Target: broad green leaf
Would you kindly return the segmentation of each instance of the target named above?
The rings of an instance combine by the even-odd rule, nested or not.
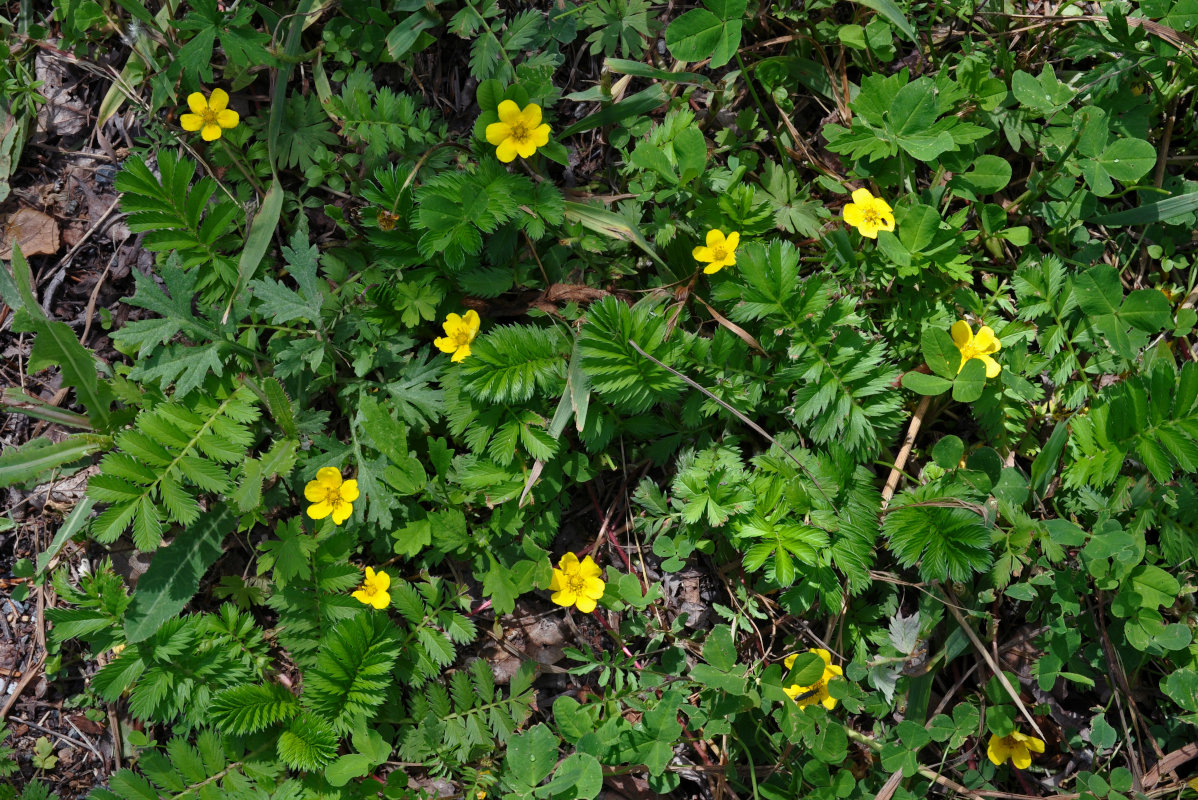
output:
[[[902,387],[921,395],[932,396],[942,394],[952,388],[953,382],[949,379],[935,375],[931,375],[914,371],[909,371],[902,376]]]
[[[724,671],[732,670],[737,665],[737,653],[730,626],[724,625],[719,625],[714,627],[704,643],[703,650],[703,657],[712,667]]]
[[[920,252],[934,241],[941,222],[941,218],[935,209],[926,205],[918,204],[911,207],[903,217],[901,224],[897,225],[900,242],[912,253]]]
[[[508,743],[504,773],[522,794],[527,793],[540,784],[553,770],[557,762],[558,740],[544,723],[539,723],[524,733],[512,737]]]
[[[1131,292],[1124,301],[1119,313],[1120,319],[1138,329],[1152,334],[1172,327],[1173,323],[1172,311],[1169,302],[1161,292],[1155,289],[1142,289]]]
[[[1012,176],[1012,169],[1009,160],[989,154],[978,157],[967,172],[954,176],[950,183],[953,188],[968,190],[976,198],[1000,191],[1008,185]]]
[[[1098,161],[1110,176],[1124,183],[1133,182],[1144,176],[1154,167],[1157,157],[1156,150],[1149,142],[1134,138],[1126,138],[1115,141],[1104,150]]]
[[[1118,272],[1110,265],[1098,265],[1081,274],[1074,282],[1074,294],[1082,311],[1091,316],[1097,316],[1118,313],[1123,300],[1123,294]]]
[[[725,21],[706,9],[692,9],[674,20],[666,31],[666,45],[672,55],[680,61],[689,62],[701,61],[712,56],[720,42],[725,28]]]
[[[981,395],[986,382],[985,365],[980,359],[969,359],[959,373],[953,383],[953,399],[958,402],[968,403],[977,400]]]
[[[556,135],[558,139],[564,139],[577,133],[619,123],[623,121],[643,116],[665,104],[670,98],[659,84],[654,84],[648,88],[617,103],[609,105],[569,126]]]
[[[935,374],[950,380],[955,379],[958,374],[958,369],[961,365],[961,352],[956,346],[948,332],[940,328],[934,327],[929,327],[924,330],[921,339],[921,348],[926,362]]]
[[[1167,221],[1177,217],[1193,213],[1198,209],[1198,191],[1196,191],[1147,203],[1135,208],[1094,218],[1093,223],[1106,226],[1125,226],[1145,224],[1160,221]]]
[[[142,576],[130,603],[125,619],[125,634],[130,643],[140,642],[153,635],[164,622],[181,612],[197,591],[202,576],[221,554],[223,539],[232,529],[236,519],[226,503],[218,503],[216,509],[202,514],[191,524],[183,528],[172,543],[156,552],[149,568]]]

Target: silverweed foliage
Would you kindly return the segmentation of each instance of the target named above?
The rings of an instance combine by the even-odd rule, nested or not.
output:
[[[590,0],[546,5],[467,0],[246,3],[53,0],[53,14],[0,51],[0,105],[15,121],[0,140],[0,201],[40,99],[27,77],[38,45],[72,51],[81,63],[112,47],[125,62],[101,122],[123,104],[139,122],[115,180],[125,221],[153,262],[127,285],[128,320],[106,331],[118,358],[104,362],[38,300],[37,268],[15,247],[0,276],[12,331],[32,339],[27,371],[57,368],[71,399],[62,409],[13,387],[0,400],[8,410],[56,424],[55,432],[0,453],[0,487],[28,488],[90,468],[86,494],[28,574],[59,600],[49,611],[47,673],[74,698],[136,722],[135,758],[91,790],[92,800],[427,798],[587,800],[618,789],[683,798],[1192,797],[1198,701],[1198,482],[1195,226],[1193,0],[1101,1],[1030,21],[1040,8],[975,4]],[[21,778],[2,797],[49,800],[44,768],[0,742],[0,775]],[[84,572],[48,569],[73,538],[93,556]],[[135,585],[107,557],[133,548],[150,560]]]

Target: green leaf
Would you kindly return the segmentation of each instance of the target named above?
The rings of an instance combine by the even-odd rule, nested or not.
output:
[[[856,0],[863,5],[876,11],[892,24],[912,43],[918,43],[914,29],[894,0]]]
[[[678,60],[688,62],[697,62],[712,56],[724,35],[725,21],[706,9],[692,9],[675,19],[666,30],[666,45],[672,55]]]
[[[90,434],[72,434],[56,443],[45,437],[38,437],[18,446],[6,448],[0,455],[0,488],[22,485],[34,485],[47,481],[55,470],[97,452],[110,448],[113,444],[109,437]]]
[[[956,378],[961,362],[961,352],[956,346],[948,332],[938,327],[929,327],[924,330],[921,339],[921,348],[926,362],[934,373],[951,381]]]
[[[1161,292],[1155,289],[1143,289],[1133,291],[1126,297],[1119,311],[1120,319],[1134,327],[1152,334],[1169,329],[1173,326],[1172,310],[1169,302]]]
[[[712,667],[724,671],[732,670],[737,664],[737,650],[733,640],[731,628],[727,625],[716,625],[703,643],[703,657]]]
[[[1118,272],[1113,267],[1104,264],[1093,267],[1077,277],[1074,282],[1074,294],[1082,311],[1090,316],[1113,315],[1118,313],[1123,300],[1123,292]]]
[[[504,763],[504,774],[516,790],[527,795],[542,782],[553,770],[557,761],[558,739],[545,724],[539,723],[524,733],[512,737],[509,741]]]
[[[563,129],[557,138],[564,139],[575,134],[601,127],[617,124],[632,119],[644,116],[668,102],[669,97],[659,84],[654,84],[648,88],[616,103],[606,106]],[[579,204],[567,203],[567,207]],[[702,12],[710,16],[709,12]]]
[[[1135,208],[1097,217],[1091,220],[1094,224],[1109,226],[1126,226],[1146,224],[1159,221],[1166,221],[1198,211],[1198,191],[1195,191],[1143,204]]]
[[[972,402],[978,399],[982,394],[986,379],[985,364],[979,359],[969,359],[953,381],[953,399],[958,402]]]
[[[1012,176],[1012,169],[1009,160],[997,156],[985,154],[978,157],[968,171],[955,175],[950,182],[950,186],[959,191],[965,190],[970,198],[976,201],[979,197],[1000,191],[1008,185]]]
[[[279,221],[283,205],[284,191],[276,175],[251,223],[238,266],[238,275],[221,323],[227,321],[235,299],[250,282],[270,245]]]
[[[956,468],[964,454],[964,444],[960,437],[951,434],[943,437],[937,442],[932,451],[932,456],[937,465],[946,470]]]
[[[1135,181],[1147,174],[1155,165],[1157,155],[1155,147],[1145,140],[1133,138],[1124,138],[1111,143],[1097,160],[1110,176],[1122,182],[1127,183]]]
[[[195,522],[183,529],[172,543],[155,554],[150,566],[140,579],[125,618],[125,635],[130,643],[140,642],[153,635],[164,622],[178,614],[197,592],[202,576],[221,554],[223,540],[233,527],[235,518],[226,504],[218,504],[217,509],[201,514]]]
[[[902,378],[902,386],[918,394],[928,396],[934,396],[942,394],[952,388],[953,382],[946,378],[913,371],[904,374]]]

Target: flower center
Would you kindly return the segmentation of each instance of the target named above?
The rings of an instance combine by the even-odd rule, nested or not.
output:
[[[863,219],[867,224],[874,225],[880,225],[881,221],[879,213],[873,209],[868,209],[863,212]]]
[[[963,362],[980,356],[981,354],[978,348],[972,342],[960,348]]]
[[[727,249],[723,246],[712,247],[712,254],[715,261],[722,261],[726,259],[728,255]]]
[[[583,577],[580,573],[574,573],[576,574],[567,575],[566,580],[567,587],[569,591],[575,594],[582,594],[585,585],[585,581]]]
[[[218,117],[218,112],[210,108],[207,108],[199,114],[205,127],[214,125],[218,125],[217,119]]]
[[[373,583],[367,582],[363,584],[362,590],[368,597],[372,597],[377,594],[377,588]]]
[[[451,338],[454,344],[459,348],[469,345],[472,338],[469,329],[465,327],[460,327],[452,334]]]
[[[335,511],[342,505],[343,501],[340,494],[340,487],[330,488],[327,491],[325,500]]]
[[[529,138],[529,132],[526,126],[522,121],[511,126],[510,131],[510,137],[518,142],[522,143]]]

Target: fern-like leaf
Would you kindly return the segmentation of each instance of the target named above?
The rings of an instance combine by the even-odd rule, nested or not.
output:
[[[214,695],[210,708],[212,722],[224,733],[239,735],[254,733],[291,718],[301,711],[298,700],[287,688],[275,683],[260,685],[241,685],[224,690]]]
[[[164,521],[190,525],[199,515],[197,492],[229,493],[232,488],[229,466],[244,460],[253,436],[248,426],[258,417],[254,396],[241,385],[223,397],[193,396],[193,410],[178,403],[164,403],[140,413],[132,429],[123,431],[116,437],[117,450],[101,459],[101,472],[89,481],[88,496],[110,506],[91,522],[94,536],[102,543],[112,542],[132,524],[135,544],[142,550],[155,550],[161,542]]]
[[[490,403],[521,403],[530,399],[538,390],[545,396],[558,396],[564,387],[566,359],[572,343],[556,328],[549,329],[532,326],[513,325],[497,327],[471,344],[471,357],[463,365],[463,388],[476,399]]]
[[[579,335],[579,351],[582,367],[590,380],[592,388],[621,410],[631,414],[641,413],[656,403],[668,401],[676,397],[683,383],[679,378],[638,353],[629,342],[635,342],[643,351],[671,367],[684,349],[682,333],[674,331],[674,342],[667,342],[668,320],[660,305],[649,301],[643,301],[631,308],[615,297],[609,296],[590,307],[586,322]]]
[[[330,722],[337,732],[346,733],[358,722],[369,716],[386,699],[386,692],[392,680],[392,669],[400,653],[399,638],[394,625],[384,615],[363,613],[338,623],[326,636],[314,669],[305,674],[303,701],[308,708]]]
[[[294,718],[280,735],[277,741],[277,752],[280,759],[292,769],[308,771],[317,770],[329,763],[337,754],[337,736],[332,726],[317,714],[305,713]]]

